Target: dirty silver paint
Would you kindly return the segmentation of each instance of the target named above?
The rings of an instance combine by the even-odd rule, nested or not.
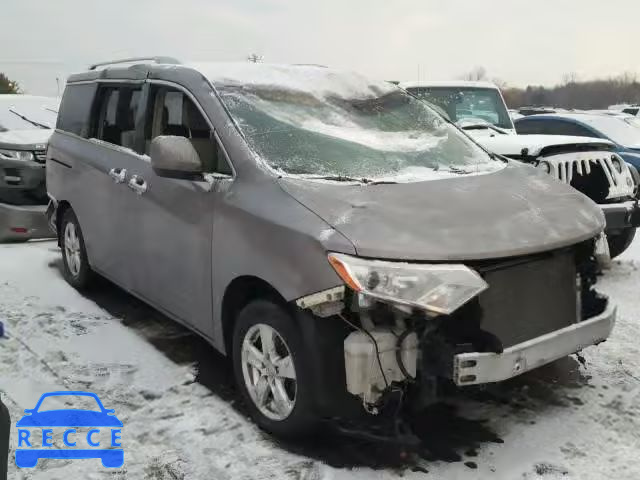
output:
[[[604,217],[591,200],[569,187],[561,184],[537,169],[519,165],[513,162],[509,167],[491,174],[471,177],[462,176],[445,180],[393,185],[351,186],[319,184],[310,185],[305,181],[282,178],[279,182],[285,190],[320,216],[353,243],[358,255],[376,258],[431,261],[488,259],[534,253],[570,245],[594,236],[604,227]]]

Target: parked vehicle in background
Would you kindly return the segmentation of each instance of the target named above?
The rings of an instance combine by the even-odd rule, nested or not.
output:
[[[514,125],[499,88],[494,83],[454,80],[456,81],[430,81],[402,82],[398,85],[419,98],[439,108],[440,111],[445,113],[448,119],[455,123],[466,121],[470,124],[474,121],[478,121],[490,124],[506,132],[515,133]]]
[[[17,241],[35,238],[51,237],[52,233],[47,225],[45,211],[48,201],[45,183],[45,163],[47,142],[55,126],[59,101],[55,98],[9,94],[0,96],[0,241],[12,240]]]
[[[70,77],[63,96],[58,128],[51,138],[46,160],[51,222],[57,229],[66,280],[79,289],[87,286],[96,271],[195,331],[231,358],[239,391],[257,424],[279,435],[310,435],[321,419],[331,419],[351,429],[364,429],[372,415],[387,425],[437,399],[439,378],[466,386],[505,380],[607,339],[615,322],[615,307],[596,291],[596,259],[605,252],[603,214],[590,199],[538,170],[487,153],[423,102],[392,84],[326,68],[245,63],[186,65],[162,58],[124,68],[112,63]]]
[[[515,123],[518,134],[525,135],[535,134],[556,135],[574,135],[608,140],[614,144],[616,153],[626,161],[640,171],[640,119],[616,115],[607,115],[583,113],[540,115],[519,119]]]
[[[546,114],[565,112],[568,110],[560,108],[554,107],[535,106],[531,107],[522,107],[517,110],[523,116]]]
[[[609,107],[609,111],[615,111],[628,114],[632,116],[639,116],[640,112],[640,105],[635,104],[629,105],[624,104],[622,105],[614,105]]]
[[[510,116],[512,120],[513,121],[524,116],[518,112],[518,110],[513,109],[509,109],[508,111]]]
[[[636,227],[640,226],[640,214],[637,200],[639,177],[616,155],[614,145],[609,140],[591,138],[580,131],[566,130],[562,136],[550,135],[515,135],[507,122],[486,121],[499,118],[506,109],[497,86],[484,83],[452,81],[448,82],[439,82],[433,86],[428,82],[418,82],[401,84],[411,93],[429,102],[434,101],[440,109],[440,113],[452,120],[457,119],[455,123],[489,151],[539,167],[559,181],[570,185],[586,195],[602,207],[607,221],[607,238],[611,257],[615,257],[627,250],[635,235]],[[482,90],[482,98],[492,98],[496,102],[484,102],[483,109],[493,108],[493,113],[482,118],[474,115],[458,115],[459,105],[465,105],[465,112],[476,110],[475,99]],[[541,115],[532,115],[515,120],[516,126],[529,119],[539,119]],[[458,116],[451,118],[448,111]]]

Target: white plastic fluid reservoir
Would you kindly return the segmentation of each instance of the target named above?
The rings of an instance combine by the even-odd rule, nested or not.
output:
[[[390,329],[377,329],[369,332],[371,336],[361,331],[352,332],[344,341],[345,365],[347,389],[350,393],[360,396],[369,403],[374,403],[388,384],[394,381],[401,381],[407,379],[398,364],[396,356],[396,349],[401,347],[401,356],[405,370],[414,378],[416,374],[417,354],[417,335],[413,332],[407,335],[404,339],[401,346],[398,346],[399,331],[394,334]],[[376,357],[376,348],[371,337],[376,341],[380,358],[380,363]],[[380,366],[384,372],[383,376]]]

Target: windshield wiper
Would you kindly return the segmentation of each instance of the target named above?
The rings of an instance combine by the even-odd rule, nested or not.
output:
[[[508,133],[507,132],[498,127],[495,126],[490,124],[469,124],[471,125],[466,125],[459,127],[463,130],[492,130],[500,134],[506,135]]]
[[[24,115],[21,114],[10,108],[9,107],[9,111],[23,120],[37,127],[44,129],[50,129],[52,128],[48,126],[40,123],[34,120],[29,119],[29,118]]]
[[[365,178],[357,178],[348,176],[338,175],[330,175],[326,176],[310,176],[304,177],[310,179],[326,180],[340,182],[356,182],[361,183],[368,184],[372,183],[372,180]]]
[[[371,181],[366,185],[378,185],[391,184],[395,184],[399,183],[397,181],[387,180],[379,180],[377,181]]]
[[[448,169],[449,172],[464,175],[472,173],[470,171],[455,167],[450,166]]]

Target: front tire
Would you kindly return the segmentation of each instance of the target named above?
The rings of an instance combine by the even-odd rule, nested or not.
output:
[[[608,235],[607,238],[609,247],[610,255],[612,259],[622,254],[631,244],[635,236],[636,232],[636,228],[626,228],[621,232],[615,235]]]
[[[313,382],[300,331],[290,314],[281,306],[266,300],[256,300],[244,307],[238,315],[234,329],[232,354],[235,379],[242,397],[254,421],[263,429],[277,436],[290,438],[309,435],[316,429],[318,420],[313,407]]]
[[[79,223],[75,214],[70,207],[63,214],[60,232],[60,245],[62,250],[63,262],[63,276],[67,282],[77,289],[81,290],[88,287],[93,276],[88,260],[83,235]]]

